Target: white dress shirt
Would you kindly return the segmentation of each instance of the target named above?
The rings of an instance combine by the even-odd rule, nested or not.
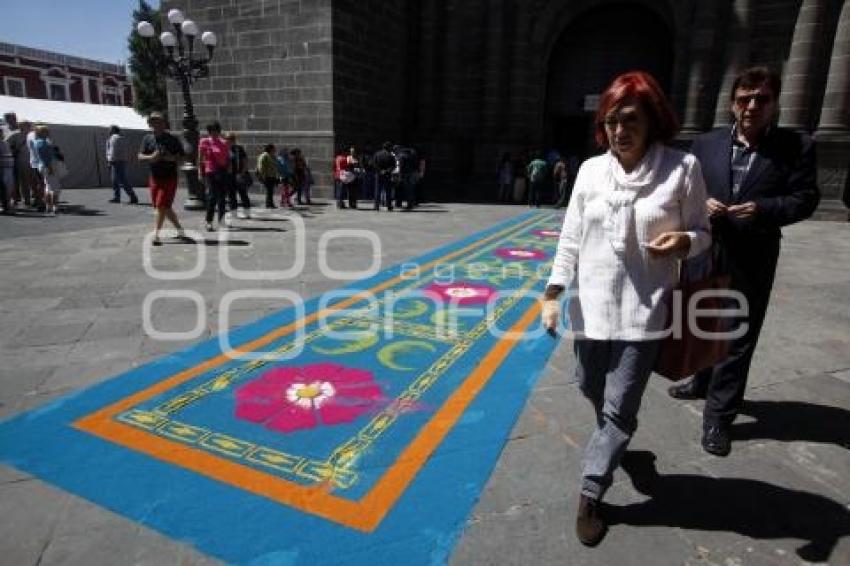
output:
[[[627,174],[611,151],[583,162],[578,173],[564,222],[549,284],[567,287],[570,292],[570,330],[579,337],[602,340],[649,340],[661,337],[667,321],[666,295],[678,282],[678,255],[658,257],[649,253],[645,245],[666,231],[685,231],[692,241],[687,256],[695,256],[709,247],[711,240],[704,182],[698,160],[692,155],[655,143],[635,168]]]

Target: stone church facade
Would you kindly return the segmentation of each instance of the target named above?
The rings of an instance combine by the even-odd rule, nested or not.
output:
[[[738,69],[755,64],[766,65],[783,73],[780,124],[810,133],[819,141],[819,178],[826,200],[835,202],[850,189],[850,0],[163,0],[164,11],[179,6],[204,29],[213,29],[220,37],[210,76],[192,87],[200,123],[214,119],[238,133],[253,153],[265,142],[304,149],[322,189],[328,190],[333,151],[347,145],[376,148],[384,139],[415,146],[428,160],[428,176],[438,197],[450,199],[486,199],[493,195],[497,162],[501,153],[553,148],[582,156],[592,155],[592,118],[598,94],[617,73],[638,68],[652,72],[666,89],[683,123],[682,141],[699,132],[730,123],[729,98],[731,81]],[[171,116],[183,114],[178,91],[170,92]]]

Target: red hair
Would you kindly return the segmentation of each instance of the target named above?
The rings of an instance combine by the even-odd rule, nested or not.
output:
[[[632,71],[617,76],[600,97],[599,107],[595,119],[595,140],[600,147],[607,149],[609,145],[604,123],[605,116],[618,107],[627,99],[634,99],[639,103],[647,114],[649,121],[648,143],[659,141],[663,143],[671,141],[678,134],[679,123],[668,99],[655,79],[648,73],[641,71]]]

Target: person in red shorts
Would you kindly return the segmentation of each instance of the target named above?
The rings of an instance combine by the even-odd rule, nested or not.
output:
[[[143,138],[138,157],[140,162],[150,164],[150,173],[148,183],[152,203],[155,208],[155,227],[153,245],[158,246],[162,245],[159,233],[166,218],[174,225],[178,232],[177,239],[187,239],[172,206],[176,191],[178,180],[178,163],[185,158],[185,153],[179,140],[166,130],[166,122],[164,116],[158,112],[152,112],[147,121],[152,131]]]

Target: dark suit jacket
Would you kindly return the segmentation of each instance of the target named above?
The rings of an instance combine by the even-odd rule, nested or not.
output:
[[[740,220],[721,217],[711,222],[715,239],[721,242],[744,244],[766,239],[777,240],[781,237],[780,227],[808,218],[818,206],[820,195],[816,182],[816,167],[815,144],[810,137],[787,129],[774,127],[757,147],[754,159],[737,195],[731,196],[731,163],[732,141],[730,127],[723,127],[701,135],[694,140],[690,151],[700,160],[708,195],[726,204],[739,204],[751,201],[756,202],[757,212],[753,219]]]

